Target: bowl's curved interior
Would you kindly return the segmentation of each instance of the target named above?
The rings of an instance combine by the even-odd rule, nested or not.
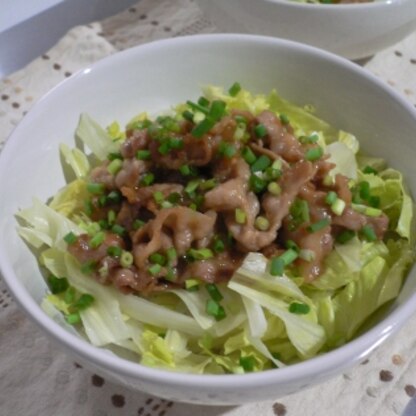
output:
[[[153,43],[120,53],[78,73],[54,89],[35,105],[12,134],[0,157],[0,192],[2,199],[0,206],[0,270],[14,296],[31,317],[68,350],[103,373],[111,374],[118,380],[152,393],[179,400],[216,403],[236,403],[270,398],[295,391],[305,386],[333,375],[362,358],[416,311],[415,270],[412,271],[400,296],[383,315],[384,320],[356,340],[332,352],[300,364],[259,374],[222,376],[200,376],[179,374],[143,367],[114,356],[92,346],[45,315],[39,306],[46,289],[35,258],[17,234],[14,215],[19,209],[29,206],[33,196],[45,201],[65,184],[59,160],[59,143],[74,145],[73,133],[81,112],[87,112],[105,126],[116,120],[124,123],[142,111],[155,112],[166,109],[174,104],[199,97],[201,86],[212,84],[229,87],[235,80],[251,91],[266,93],[275,88],[284,97],[300,105],[311,104],[317,109],[318,115],[338,128],[355,133],[366,153],[386,159],[390,165],[402,171],[412,194],[416,196],[416,178],[414,174],[416,114],[409,104],[382,83],[354,64],[325,52],[299,44],[265,37],[233,35],[207,35],[181,38]]]

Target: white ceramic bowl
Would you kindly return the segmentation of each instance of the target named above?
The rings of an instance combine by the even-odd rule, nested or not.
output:
[[[305,43],[325,49],[351,59],[366,58],[391,45],[396,43],[416,29],[416,0],[376,0],[370,3],[333,5],[297,3],[289,0],[197,0],[197,2],[213,23],[223,32],[246,33],[274,36]]]
[[[200,87],[209,84],[228,86],[237,81],[254,92],[268,92],[275,87],[285,97],[299,104],[311,104],[317,108],[320,116],[338,127],[356,134],[366,152],[383,158],[403,172],[412,193],[416,196],[416,178],[414,174],[416,113],[408,103],[388,87],[355,64],[317,49],[287,41],[248,35],[207,35],[172,39],[144,45],[112,56],[76,74],[51,91],[32,108],[10,137],[0,157],[0,270],[10,290],[23,309],[48,335],[79,361],[91,369],[115,381],[168,399],[209,404],[232,404],[276,398],[325,380],[364,359],[374,348],[406,322],[416,311],[416,272],[412,271],[402,292],[377,325],[363,335],[343,347],[300,364],[256,374],[236,375],[195,375],[175,373],[144,367],[116,356],[103,349],[94,347],[71,331],[50,319],[39,306],[46,289],[35,258],[17,234],[14,215],[20,208],[30,206],[33,195],[45,201],[65,184],[57,151],[60,141],[73,146],[73,134],[80,112],[86,111],[105,126],[116,119],[125,123],[134,115],[144,110],[157,111],[190,98],[195,100],[200,94]]]

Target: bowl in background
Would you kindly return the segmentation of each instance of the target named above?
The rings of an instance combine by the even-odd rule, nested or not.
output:
[[[235,33],[247,33],[272,36],[288,39],[308,44],[325,49],[350,59],[367,58],[387,47],[396,43],[411,33],[416,29],[416,0],[376,0],[370,3],[348,4],[319,4],[299,3],[289,0],[197,0],[198,4],[208,17],[221,31]]]
[[[298,391],[336,375],[364,359],[373,349],[404,324],[416,311],[416,269],[412,269],[399,297],[379,315],[377,323],[358,338],[333,351],[295,365],[263,372],[239,375],[191,375],[145,367],[90,344],[66,325],[56,322],[44,313],[40,305],[47,289],[36,259],[17,233],[15,215],[18,210],[30,205],[33,195],[45,201],[65,184],[59,158],[59,143],[74,145],[73,134],[81,112],[87,112],[104,126],[116,120],[124,124],[135,115],[146,110],[150,113],[166,109],[173,104],[198,97],[202,86],[211,84],[229,86],[235,81],[253,92],[265,94],[275,88],[284,97],[299,105],[311,103],[317,110],[317,114],[338,128],[355,133],[365,153],[385,158],[390,165],[401,170],[412,194],[416,196],[416,178],[414,174],[416,113],[412,106],[386,85],[353,63],[324,51],[288,41],[258,36],[242,35],[201,35],[154,42],[115,54],[76,74],[52,90],[37,103],[12,133],[0,156],[0,193],[3,199],[0,205],[0,270],[11,292],[22,308],[47,334],[78,361],[93,371],[123,385],[172,400],[209,404],[234,404],[271,399]]]

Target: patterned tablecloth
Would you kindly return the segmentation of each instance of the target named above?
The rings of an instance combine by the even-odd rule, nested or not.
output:
[[[27,416],[115,416],[119,415],[136,416],[221,416],[271,415],[280,416],[389,416],[400,415],[416,392],[416,317],[405,326],[399,334],[386,342],[369,359],[349,372],[315,388],[290,396],[266,402],[234,407],[206,407],[175,403],[146,395],[111,383],[82,367],[52,345],[45,336],[19,309],[11,297],[0,277],[0,415]],[[201,33],[216,32],[216,28],[204,18],[193,0],[141,0],[136,6],[103,21],[72,29],[57,45],[23,69],[0,81],[0,148],[14,127],[38,98],[58,83],[78,70],[112,53],[156,39]],[[361,63],[367,69],[395,88],[416,106],[416,32],[402,42]],[[415,407],[409,406],[407,416],[416,415]]]

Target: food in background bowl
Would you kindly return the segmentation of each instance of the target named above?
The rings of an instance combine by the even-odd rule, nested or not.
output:
[[[342,345],[352,339],[362,324],[380,307],[398,295],[407,270],[414,258],[410,229],[413,215],[413,204],[399,171],[387,167],[383,160],[360,154],[358,141],[352,134],[336,130],[313,114],[311,108],[294,106],[273,91],[268,95],[253,95],[235,82],[227,92],[217,87],[208,87],[198,100],[179,104],[172,113],[151,117],[144,112],[128,123],[124,131],[116,121],[105,130],[84,113],[81,117],[75,136],[93,152],[89,157],[78,148],[61,145],[62,156],[76,177],[46,205],[38,201],[17,215],[25,223],[19,230],[22,237],[41,252],[39,259],[46,271],[51,292],[42,304],[47,312],[57,308],[63,312],[69,324],[81,325],[91,343],[97,346],[118,345],[136,353],[142,364],[179,371],[216,374],[254,372],[295,363]]]

